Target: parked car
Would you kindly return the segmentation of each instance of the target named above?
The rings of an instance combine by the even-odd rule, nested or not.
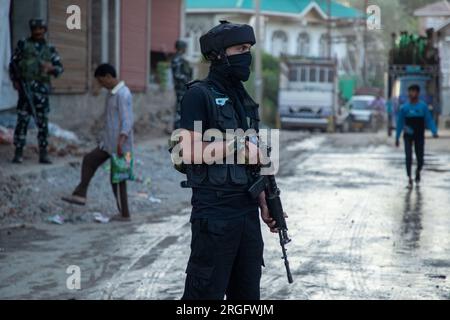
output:
[[[349,111],[350,115],[351,126],[351,130],[357,130],[361,131],[365,129],[368,129],[375,132],[382,126],[383,116],[380,111],[375,109],[372,104],[377,97],[370,95],[356,95],[351,98],[346,107]]]

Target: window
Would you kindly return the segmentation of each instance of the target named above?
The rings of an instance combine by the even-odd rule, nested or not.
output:
[[[335,72],[333,70],[329,70],[328,73],[328,82],[333,83],[334,81],[335,76]]]
[[[287,53],[288,45],[288,39],[287,35],[284,31],[278,30],[273,33],[272,38],[272,54],[277,57],[281,55],[283,53]]]
[[[202,28],[192,27],[186,34],[188,43],[189,43],[187,50],[188,55],[193,57],[197,57],[201,55],[201,51],[199,39],[205,33],[200,29]]]
[[[317,80],[317,71],[316,67],[312,67],[310,68],[309,77],[309,81],[312,82],[316,82]]]
[[[327,82],[327,74],[326,69],[322,68],[320,68],[319,75],[319,82],[323,83],[326,82]]]
[[[297,40],[297,55],[303,56],[307,56],[309,55],[310,47],[310,38],[308,34],[306,33],[300,33]]]
[[[301,67],[301,73],[300,78],[301,82],[307,82],[308,79],[307,74],[308,76],[308,72],[307,68],[303,67],[302,69]]]
[[[320,39],[319,44],[319,53],[320,57],[328,57],[328,38],[327,34],[323,34]]]
[[[92,56],[92,66],[94,70],[99,65],[103,63],[110,63],[114,65],[118,64],[116,48],[117,21],[116,16],[116,1],[102,0],[91,0],[92,18],[91,38]]]
[[[297,82],[298,80],[298,69],[294,67],[289,70],[289,81],[292,82]]]

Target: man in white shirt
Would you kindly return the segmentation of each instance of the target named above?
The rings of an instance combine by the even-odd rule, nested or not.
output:
[[[133,152],[133,123],[132,96],[130,91],[123,81],[118,80],[115,68],[111,65],[107,64],[101,64],[95,72],[95,77],[100,85],[109,90],[106,101],[105,112],[105,128],[99,146],[84,157],[82,166],[81,177],[81,181],[71,196],[63,197],[62,200],[77,205],[86,205],[86,200],[88,187],[91,180],[98,168],[115,154],[120,157]],[[121,221],[130,221],[130,216],[128,205],[126,181],[123,181],[118,184],[112,184],[114,195],[116,199],[120,215],[113,217],[114,220]]]

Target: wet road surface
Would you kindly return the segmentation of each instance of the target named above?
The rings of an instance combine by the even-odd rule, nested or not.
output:
[[[447,279],[450,269],[450,243],[449,239],[450,221],[449,197],[450,163],[448,155],[427,154],[423,183],[411,191],[406,189],[403,152],[383,145],[355,148],[339,148],[328,145],[324,142],[320,148],[315,144],[301,144],[308,150],[303,160],[296,165],[296,174],[279,178],[280,186],[284,191],[285,208],[290,214],[290,225],[293,242],[290,252],[296,283],[289,287],[273,274],[265,278],[266,296],[277,299],[288,298],[325,299],[450,299],[450,287]],[[269,267],[274,268],[275,256],[271,242],[267,255],[271,257]],[[271,277],[275,282],[275,286],[269,286]]]
[[[450,154],[427,152],[422,185],[407,191],[402,152],[383,144],[347,144],[338,139],[326,135],[312,137],[297,143],[290,143],[284,149],[282,169],[278,178],[285,209],[289,215],[288,223],[292,242],[287,247],[295,283],[288,286],[277,237],[264,229],[266,267],[262,279],[262,298],[267,299],[450,299],[450,287],[448,279],[450,268],[450,200],[449,196],[450,174]],[[189,253],[190,231],[188,210],[153,219],[144,219],[127,226],[114,224],[85,226],[65,226],[57,229],[53,226],[42,226],[33,231],[37,237],[27,245],[20,246],[20,235],[16,236],[17,246],[13,253],[4,254],[0,259],[0,298],[155,299],[180,299],[183,290],[184,272]],[[67,290],[65,268],[70,265],[79,265],[82,272],[82,290],[74,292]]]

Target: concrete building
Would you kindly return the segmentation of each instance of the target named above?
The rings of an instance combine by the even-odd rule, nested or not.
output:
[[[450,18],[450,5],[449,1],[445,0],[443,1],[435,2],[418,9],[414,11],[414,15],[419,18],[419,32],[425,33],[426,29],[432,28],[436,30]]]
[[[441,93],[442,111],[442,115],[448,118],[450,117],[450,18],[445,22],[436,28],[439,35],[438,40],[438,45],[440,54],[441,64]]]
[[[1,42],[1,52],[10,52],[19,39],[29,35],[28,20],[34,17],[46,18],[49,25],[48,37],[50,42],[55,45],[61,55],[65,70],[61,78],[53,81],[53,86],[51,120],[71,129],[84,126],[102,112],[103,100],[104,95],[100,95],[92,72],[101,63],[108,62],[114,64],[118,70],[120,78],[125,80],[134,93],[136,114],[156,120],[162,109],[168,112],[173,106],[173,92],[159,90],[158,83],[151,84],[151,79],[157,79],[156,71],[158,62],[167,60],[169,55],[174,52],[174,44],[183,32],[184,0],[135,0],[131,1],[117,0],[1,0],[2,4],[2,14],[9,15],[9,24],[2,21],[2,26],[8,27],[8,32],[2,32],[4,39],[10,38],[12,43]],[[78,5],[81,10],[81,30],[69,30],[66,25],[66,21],[69,16],[66,9],[71,5]],[[4,109],[13,107],[11,100],[5,101],[2,94],[0,107]],[[9,58],[9,54],[0,55],[3,71]],[[3,87],[10,87],[3,75]]]
[[[331,22],[331,55],[338,60],[340,74],[358,74],[362,67],[362,39],[365,21],[361,19],[362,13],[355,9],[340,4],[331,0],[329,8],[328,1],[322,0],[311,1],[307,0],[261,0],[262,27],[263,50],[275,56],[282,54],[297,55],[308,57],[326,57],[328,53],[328,22]],[[189,58],[193,61],[198,61],[201,55],[198,38],[221,20],[228,20],[233,22],[254,25],[254,0],[223,0],[219,1],[197,0],[186,0],[186,32],[185,36],[189,43]]]
[[[441,92],[442,114],[445,118],[450,116],[450,5],[449,1],[439,1],[418,9],[413,13],[419,20],[419,32],[425,33],[426,29],[434,28],[438,35],[436,38],[436,46],[438,46],[440,55],[441,73]]]

